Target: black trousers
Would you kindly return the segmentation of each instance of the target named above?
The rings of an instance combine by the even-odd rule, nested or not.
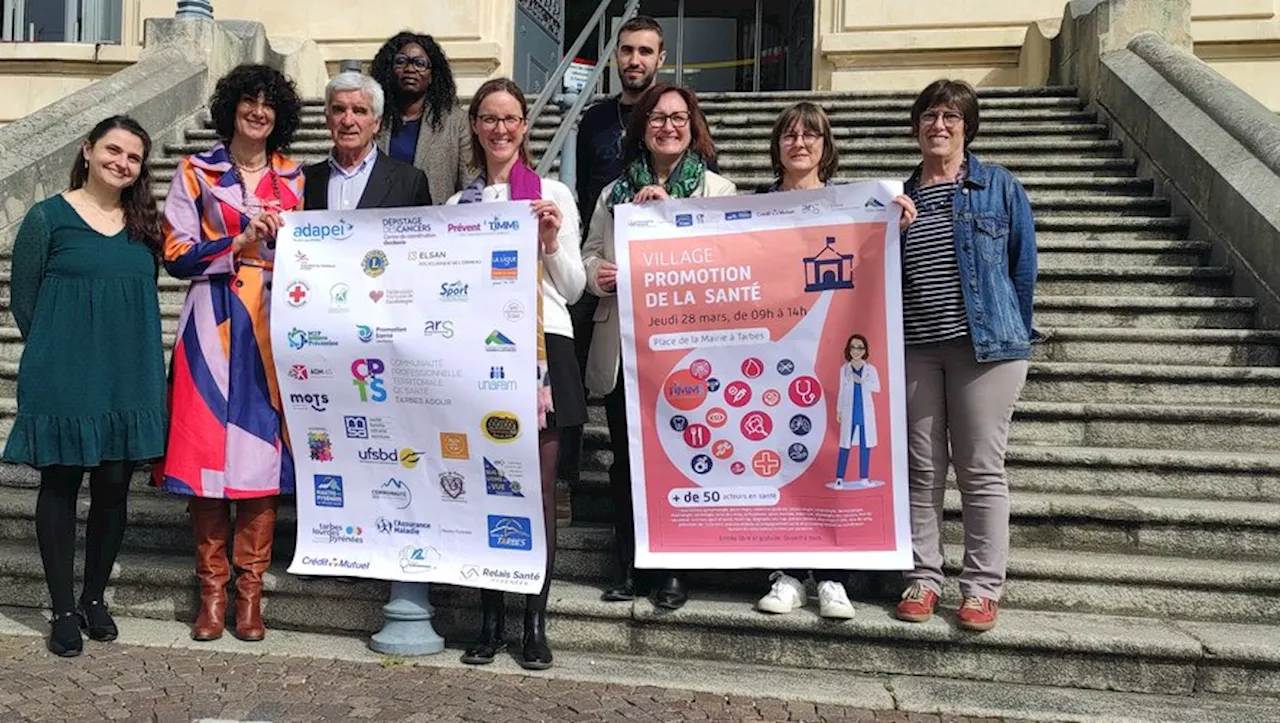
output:
[[[40,469],[41,480],[35,518],[38,543],[55,616],[75,610],[74,587],[74,571],[77,497],[86,469],[78,467],[51,466]],[[135,465],[130,461],[109,461],[89,470],[91,501],[87,525],[84,585],[81,597],[82,602],[102,601],[109,576],[121,546],[127,521],[127,496],[130,478]]]
[[[599,303],[599,298],[586,291],[577,303],[569,307],[573,330],[575,351],[579,370],[585,375],[587,360],[594,329],[593,317]],[[559,460],[559,476],[568,480],[577,480],[580,474],[583,440],[583,426],[562,428],[561,433]]]

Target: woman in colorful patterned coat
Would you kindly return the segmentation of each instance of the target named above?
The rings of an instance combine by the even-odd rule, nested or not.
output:
[[[278,495],[294,492],[294,471],[274,369],[268,328],[276,229],[281,225],[280,212],[298,209],[303,194],[301,166],[283,155],[300,123],[301,104],[292,83],[278,71],[262,65],[239,66],[219,81],[209,107],[220,140],[209,151],[184,158],[175,176],[165,207],[164,263],[170,275],[192,280],[179,323],[170,376],[171,423],[166,458],[155,475],[164,490],[188,496],[202,600],[191,637],[211,641],[223,635],[230,572],[226,550],[232,538],[230,502],[237,501],[232,561],[236,570],[235,636],[243,640],[260,641],[265,635],[260,609],[262,577],[270,562]]]

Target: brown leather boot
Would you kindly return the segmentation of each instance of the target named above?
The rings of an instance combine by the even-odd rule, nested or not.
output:
[[[237,574],[235,584],[237,592],[236,607],[235,636],[244,641],[261,641],[265,636],[266,631],[261,612],[261,601],[263,577],[270,564],[278,501],[277,496],[237,500],[236,528],[232,558]]]
[[[228,599],[227,585],[230,579],[230,568],[227,552],[227,546],[231,530],[230,505],[229,500],[191,497],[188,504],[195,545],[196,572],[200,583],[200,609],[191,634],[192,639],[199,641],[211,641],[222,637],[225,625],[225,616]]]

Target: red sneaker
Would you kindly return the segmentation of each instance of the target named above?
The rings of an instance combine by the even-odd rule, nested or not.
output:
[[[921,583],[916,581],[903,592],[901,600],[897,606],[896,614],[898,619],[910,622],[926,622],[932,617],[939,601],[938,594]]]
[[[996,626],[999,603],[990,599],[975,597],[964,597],[958,612],[957,619],[960,627],[974,631],[988,631]]]

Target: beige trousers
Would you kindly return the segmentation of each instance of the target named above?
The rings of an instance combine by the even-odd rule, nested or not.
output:
[[[1027,360],[978,363],[969,337],[939,343],[907,346],[905,356],[907,391],[908,442],[910,503],[915,569],[905,574],[908,582],[918,582],[940,594],[944,579],[942,538],[943,504],[948,464],[954,466],[962,503],[964,538],[964,558],[959,580],[961,595],[1000,600],[1006,573],[1009,542],[1009,491],[1004,469],[1011,414],[1027,377]]]

